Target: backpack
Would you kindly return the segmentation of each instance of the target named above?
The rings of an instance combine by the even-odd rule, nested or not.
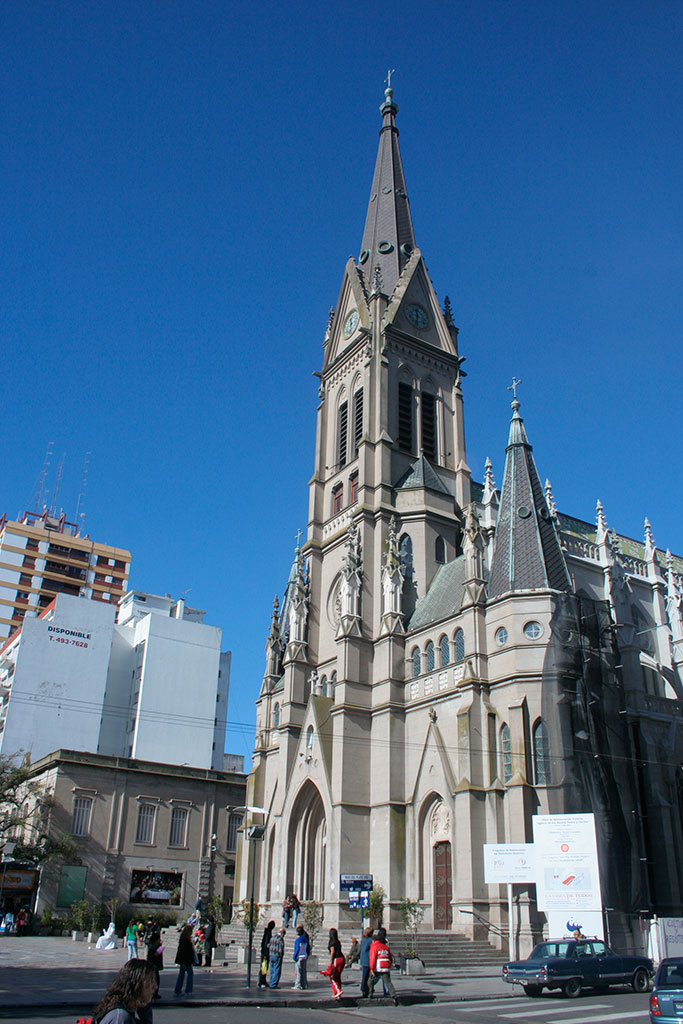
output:
[[[381,945],[377,951],[376,958],[376,969],[378,972],[389,971],[391,967],[393,960],[390,950],[387,945]]]

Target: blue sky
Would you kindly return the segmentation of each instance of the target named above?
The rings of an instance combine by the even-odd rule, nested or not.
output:
[[[524,381],[518,394],[542,478],[550,477],[559,509],[590,521],[599,496],[611,527],[638,538],[648,514],[657,544],[683,554],[681,515],[682,139],[681,129],[683,10],[679,2],[470,0],[452,3],[213,3],[196,1],[5,2],[0,9],[0,94],[3,98],[0,320],[3,344],[1,510],[12,516],[32,506],[47,443],[55,442],[47,483],[51,498],[59,459],[67,452],[58,504],[74,516],[84,454],[91,451],[85,506],[91,536],[133,551],[132,586],[182,596],[220,626],[233,657],[227,749],[249,755],[272,599],[284,587],[298,527],[305,530],[322,339],[348,254],[358,255],[377,145],[386,70],[393,67],[400,141],[415,232],[440,299],[450,295],[468,375],[465,386],[468,462],[479,480],[487,454],[501,483],[513,373]]]

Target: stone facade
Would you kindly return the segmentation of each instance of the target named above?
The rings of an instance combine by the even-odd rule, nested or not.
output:
[[[142,914],[157,905],[189,915],[199,896],[219,895],[230,905],[234,893],[236,829],[241,820],[229,810],[244,805],[246,778],[242,773],[214,771],[64,750],[59,750],[32,764],[32,777],[49,797],[50,833],[73,834],[78,847],[78,863],[69,865],[47,863],[42,867],[36,909],[39,915],[44,906],[64,908],[78,897],[102,903],[115,898]]]
[[[257,736],[247,802],[267,810],[265,842],[256,849],[257,900],[276,908],[289,891],[324,902],[326,926],[355,922],[339,889],[339,873],[371,873],[387,892],[387,923],[398,923],[397,904],[404,897],[419,900],[426,910],[425,926],[480,935],[491,924],[507,929],[504,892],[484,883],[483,843],[531,842],[534,813],[596,812],[604,899],[613,935],[634,930],[640,911],[677,916],[683,912],[683,707],[682,560],[656,549],[648,523],[641,543],[610,532],[601,506],[594,525],[558,513],[548,483],[542,487],[515,390],[503,483],[497,488],[487,459],[483,483],[473,482],[465,451],[461,358],[448,300],[440,307],[413,234],[395,127],[396,104],[387,89],[377,161],[360,257],[346,264],[338,302],[325,333],[307,541],[297,552],[281,609],[276,599],[268,641],[266,672],[257,703]],[[534,887],[519,887],[522,948],[543,931],[544,919],[534,905]],[[240,895],[247,894],[246,858],[241,858]]]

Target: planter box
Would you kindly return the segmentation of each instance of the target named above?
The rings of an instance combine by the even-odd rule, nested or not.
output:
[[[87,933],[84,931],[76,930],[72,930],[71,937],[73,941],[85,941]]]
[[[407,976],[417,976],[425,974],[425,967],[423,962],[417,958],[409,958],[411,959],[406,959],[405,972]]]

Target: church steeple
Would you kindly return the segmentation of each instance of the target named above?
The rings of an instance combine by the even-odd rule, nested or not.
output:
[[[516,387],[520,382],[514,379],[512,389],[515,395],[512,405],[513,415],[511,420],[495,541],[488,592],[489,600],[508,592],[531,589],[571,590],[571,582],[551,514],[545,497],[522,418],[519,414],[520,404],[516,396]]]
[[[415,247],[415,242],[398,141],[398,131],[394,122],[398,109],[393,99],[389,72],[385,100],[379,108],[383,118],[378,151],[362,242],[359,264],[371,291],[374,287],[376,280],[381,281],[381,292],[391,296],[399,276]]]

